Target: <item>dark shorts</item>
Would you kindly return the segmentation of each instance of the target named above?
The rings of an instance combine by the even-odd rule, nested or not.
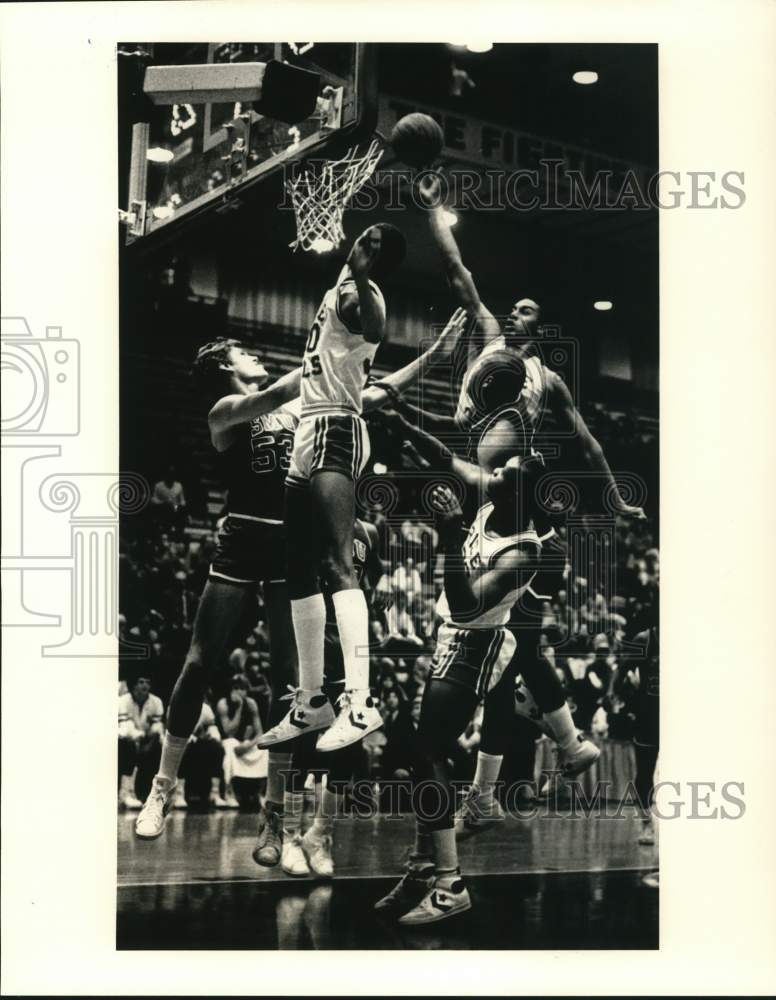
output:
[[[465,629],[443,623],[439,628],[436,647],[431,667],[431,677],[467,687],[483,698],[498,682],[512,661],[516,650],[515,636],[505,627],[472,629]]]
[[[354,414],[340,415],[304,417],[296,429],[294,445],[287,481],[288,486],[307,487],[313,474],[322,471],[336,471],[356,481],[369,461],[370,451],[369,437],[364,421]]]
[[[635,714],[636,718],[633,737],[635,745],[659,749],[659,675],[657,669],[648,665],[640,667],[641,679]]]
[[[268,583],[285,582],[286,576],[285,535],[283,524],[277,524],[228,515],[219,532],[217,549],[210,567],[209,578],[239,584],[254,585],[260,582]]]

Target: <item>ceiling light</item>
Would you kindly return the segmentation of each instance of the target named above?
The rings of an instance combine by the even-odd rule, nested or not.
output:
[[[479,42],[477,43],[467,43],[466,48],[473,53],[484,53],[493,49],[493,42]]]
[[[593,306],[595,310],[602,311],[608,311],[613,308],[613,304],[611,301],[603,300],[599,300],[594,302]]]
[[[168,163],[174,158],[174,154],[172,150],[161,147],[152,147],[147,150],[147,159],[153,162],[160,163]]]
[[[596,83],[599,78],[597,72],[593,71],[578,71],[573,74],[572,78],[575,83],[582,85],[590,85]]]

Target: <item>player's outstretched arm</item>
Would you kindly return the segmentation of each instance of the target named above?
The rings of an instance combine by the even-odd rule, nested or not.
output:
[[[574,434],[582,458],[587,468],[601,475],[611,490],[611,495],[620,515],[645,519],[643,508],[628,505],[622,498],[601,446],[589,430],[577,408],[564,381],[557,373],[545,368],[545,373],[547,380],[547,403],[562,431]]]
[[[356,327],[368,342],[375,343],[382,338],[385,326],[385,314],[379,299],[369,282],[369,271],[373,261],[379,252],[381,236],[377,228],[373,227],[356,240],[349,254],[347,263],[355,283],[358,297],[357,308],[357,317],[343,317],[350,329],[355,319]]]
[[[387,424],[403,435],[404,439],[412,445],[421,457],[427,462],[432,471],[449,471],[456,475],[468,489],[475,489],[481,493],[488,477],[479,467],[456,456],[446,445],[431,434],[407,421],[401,414],[394,412],[385,416]]]
[[[364,522],[364,527],[370,543],[366,561],[364,578],[362,580],[362,588],[372,609],[377,612],[383,612],[388,610],[392,603],[392,596],[389,579],[385,573],[380,554],[380,538],[378,530],[375,525],[369,522]]]
[[[423,203],[428,210],[430,227],[441,256],[444,270],[450,284],[459,301],[469,316],[477,320],[486,342],[500,334],[500,326],[493,315],[482,302],[470,271],[465,267],[458,246],[446,217],[441,195],[441,186],[439,176],[432,172],[424,173],[418,183],[418,192]]]
[[[251,421],[256,417],[269,412],[298,397],[300,388],[301,369],[296,369],[280,378],[267,389],[251,394],[232,394],[223,397],[213,406],[208,415],[208,419],[211,435],[217,434],[235,425]]]
[[[444,555],[444,590],[453,619],[457,622],[471,620],[495,606],[510,592],[526,582],[528,576],[539,568],[540,551],[537,546],[519,544],[501,554],[490,569],[473,581],[467,572],[461,550],[463,512],[448,487],[438,487],[432,492],[431,503],[436,513],[436,524],[440,539],[440,547]]]
[[[410,363],[399,370],[381,379],[365,390],[362,397],[362,408],[364,412],[382,407],[390,402],[396,402],[399,396],[410,387],[417,382],[423,369],[427,366],[452,352],[464,328],[467,319],[465,309],[459,308],[453,314],[441,334],[429,348]]]

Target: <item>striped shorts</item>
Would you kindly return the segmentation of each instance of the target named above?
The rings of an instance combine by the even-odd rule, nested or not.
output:
[[[336,471],[356,481],[368,462],[370,454],[369,435],[364,421],[354,414],[333,414],[318,416],[304,417],[296,429],[290,467],[286,481],[289,486],[306,487],[312,475],[320,471]]]
[[[513,658],[516,650],[516,640],[512,632],[505,627],[468,629],[444,623],[439,628],[436,647],[431,668],[431,677],[464,686],[476,692],[478,697],[483,697],[496,685]]]

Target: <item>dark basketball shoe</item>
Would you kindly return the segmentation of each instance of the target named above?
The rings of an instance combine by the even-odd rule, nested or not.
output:
[[[266,867],[275,867],[280,861],[283,841],[282,816],[273,810],[261,809],[259,816],[259,826],[257,843],[252,853],[252,857],[257,864]]]

